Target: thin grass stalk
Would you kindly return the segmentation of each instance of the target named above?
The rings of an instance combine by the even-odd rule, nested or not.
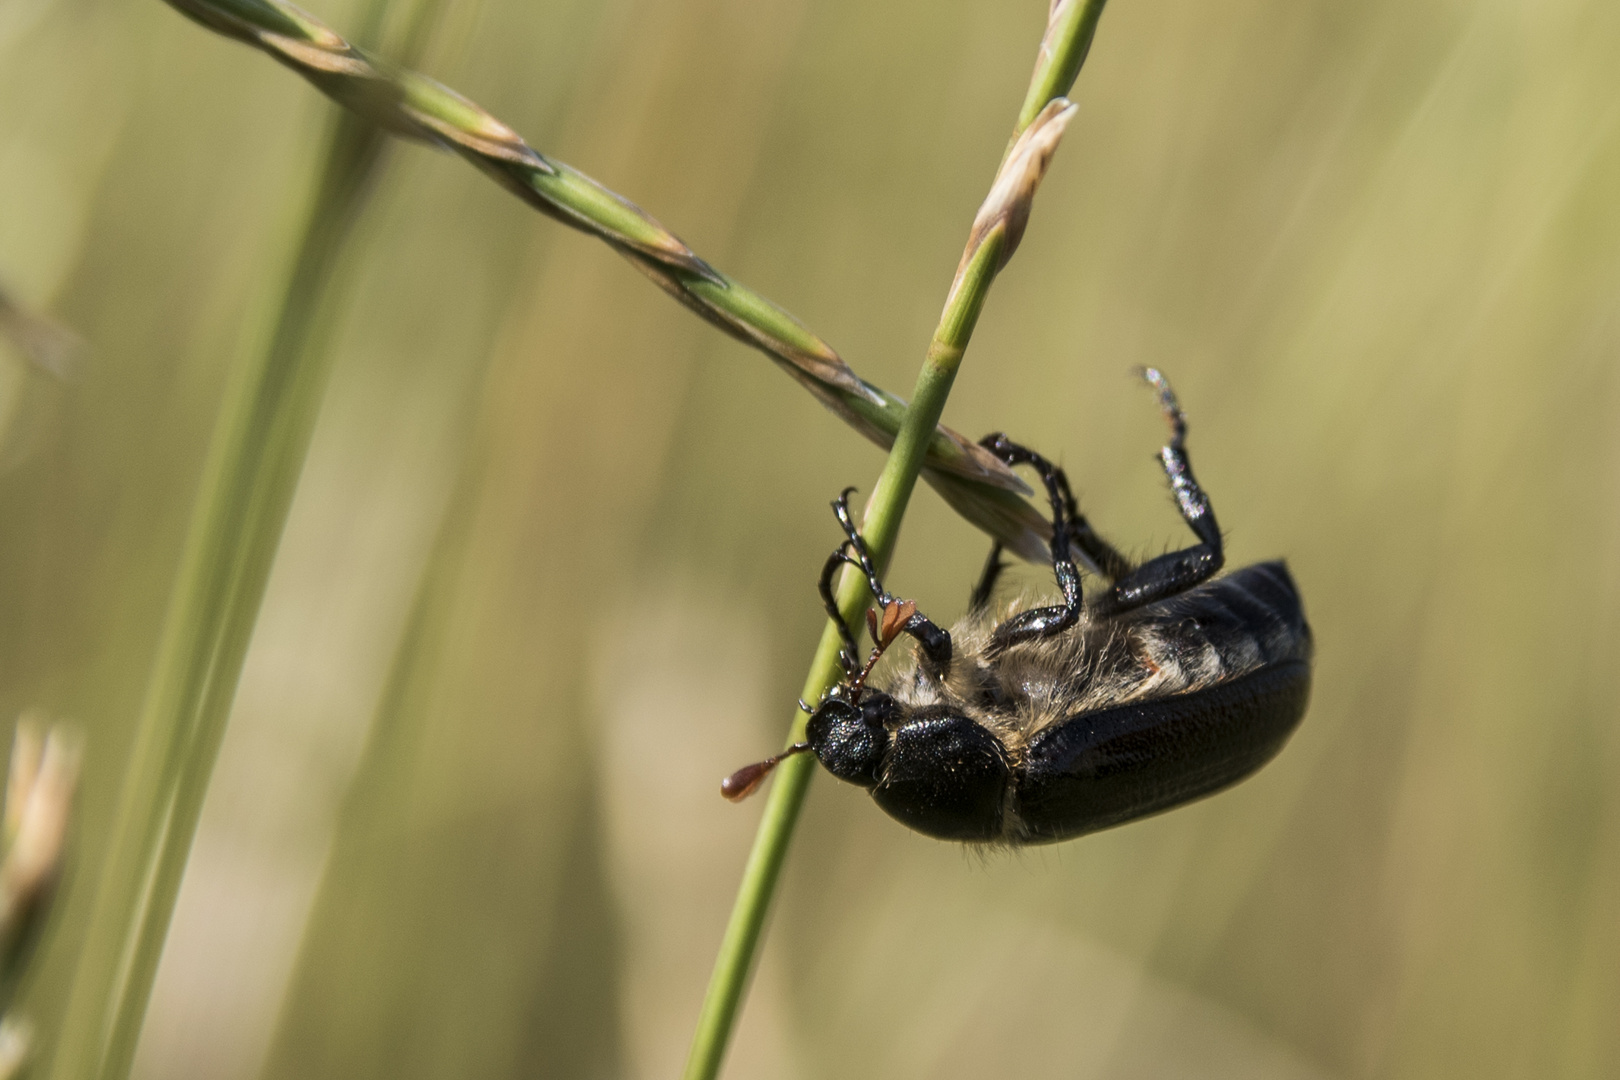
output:
[[[468,99],[426,77],[368,54],[286,0],[165,0],[172,6],[209,29],[256,47],[299,74],[332,99],[397,136],[431,142],[456,153],[543,214],[601,239],[672,297],[732,337],[766,354],[835,415],[884,448],[891,447],[906,413],[906,401],[860,378],[831,346],[779,306],[713,267],[640,207],[568,165],[535,151],[512,129]],[[1043,518],[1024,497],[1031,489],[998,459],[951,429],[937,425],[926,441],[924,476],[958,512],[1023,557],[1042,561],[1046,555]],[[1044,85],[1068,85],[1079,62],[1060,42],[1088,38],[1098,4],[1063,1],[1055,5],[1049,64],[1043,52]]]
[[[299,245],[267,343],[235,372],[216,428],[130,757],[97,893],[70,995],[51,1075],[58,1080],[117,1080],[129,1071],[202,805],[330,369],[330,354],[319,337],[347,239],[373,185],[388,140],[373,124],[351,115],[340,115],[333,126]],[[374,0],[371,23],[380,24],[386,0]],[[426,3],[417,10],[417,27],[432,16]]]
[[[1064,98],[1087,55],[1105,0],[1054,0],[1026,100],[994,184],[976,218],[913,393],[912,401],[865,510],[861,532],[880,570],[887,569],[908,501],[925,460],[928,440],[940,417],[993,280],[1020,243],[1035,189],[1074,109]],[[734,1027],[786,854],[816,763],[813,755],[801,754],[785,760],[776,771],[700,1013],[683,1076],[684,1080],[715,1080]],[[804,683],[801,700],[814,703],[842,678],[840,628],[829,619]],[[862,575],[845,570],[837,590],[838,608],[846,625],[855,633],[873,598]],[[784,747],[803,741],[809,714],[801,709],[793,715]]]

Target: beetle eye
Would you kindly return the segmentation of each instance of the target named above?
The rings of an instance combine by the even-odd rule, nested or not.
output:
[[[861,713],[866,724],[871,728],[878,729],[892,728],[898,726],[904,716],[898,702],[891,696],[880,691],[869,690],[863,697],[861,704]]]

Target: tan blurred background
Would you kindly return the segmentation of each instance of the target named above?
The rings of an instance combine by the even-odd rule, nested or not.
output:
[[[1114,0],[1074,93],[1080,106],[1017,259],[996,287],[945,418],[966,433],[1003,428],[1066,462],[1092,520],[1139,553],[1184,540],[1151,457],[1162,433],[1131,366],[1164,366],[1191,412],[1193,450],[1238,562],[1286,554],[1302,584],[1320,648],[1312,711],[1283,755],[1250,783],[1194,807],[1049,850],[982,856],[912,835],[824,775],[814,785],[727,1074],[736,1077],[1606,1077],[1620,1075],[1620,430],[1620,7],[1598,0]],[[812,577],[837,534],[824,504],[845,483],[869,487],[882,458],[764,361],[688,316],[600,245],[542,219],[448,155],[401,147],[362,225],[337,320],[338,365],[272,582],[178,908],[136,1067],[142,1078],[670,1077],[677,1072],[760,805],[722,803],[715,782],[779,741],[821,623]],[[293,75],[148,0],[0,0],[0,281],[85,339],[80,371],[64,382],[0,356],[0,716],[36,705],[76,718],[90,736],[73,873],[26,1004],[50,1042],[225,371],[264,324],[333,107]],[[556,155],[643,204],[704,255],[800,315],[874,382],[905,393],[1022,93],[1045,16],[1042,0],[453,0],[425,66]],[[943,619],[959,613],[986,542],[922,489],[905,524],[891,585]],[[350,0],[310,2],[340,30],[357,22]]]

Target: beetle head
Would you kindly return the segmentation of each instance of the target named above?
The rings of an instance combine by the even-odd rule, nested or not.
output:
[[[807,722],[806,737],[810,746],[827,770],[841,779],[870,788],[878,783],[884,758],[889,748],[890,736],[887,724],[900,718],[900,706],[890,695],[868,688],[856,703],[843,695],[830,695],[820,704]]]

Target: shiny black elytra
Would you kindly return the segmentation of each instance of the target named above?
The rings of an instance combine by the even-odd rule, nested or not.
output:
[[[824,606],[843,632],[845,679],[808,712],[807,741],[727,777],[721,792],[731,799],[745,798],[786,756],[811,750],[835,777],[866,787],[885,812],[919,832],[945,839],[1018,845],[1061,841],[1174,807],[1224,788],[1251,774],[1276,754],[1303,716],[1309,692],[1312,640],[1296,586],[1283,562],[1263,562],[1214,579],[1224,562],[1221,537],[1211,506],[1192,474],[1185,445],[1186,422],[1169,385],[1157,371],[1145,370],[1173,433],[1159,456],[1182,516],[1199,542],[1137,566],[1095,533],[1080,512],[1061,468],[997,433],[981,442],[1009,465],[1031,465],[1043,482],[1053,514],[1051,553],[1062,604],[1032,607],[1014,601],[997,617],[990,600],[1002,566],[1000,543],[994,545],[965,617],[947,632],[886,591],[848,510],[848,489],[833,504],[846,538],[826,562],[819,584]],[[877,601],[867,620],[876,647],[863,667],[831,594],[834,574],[846,562],[862,570]],[[903,632],[917,641],[914,655],[879,688],[866,685],[876,660]],[[1110,582],[1108,589],[1084,599],[1075,555]]]

